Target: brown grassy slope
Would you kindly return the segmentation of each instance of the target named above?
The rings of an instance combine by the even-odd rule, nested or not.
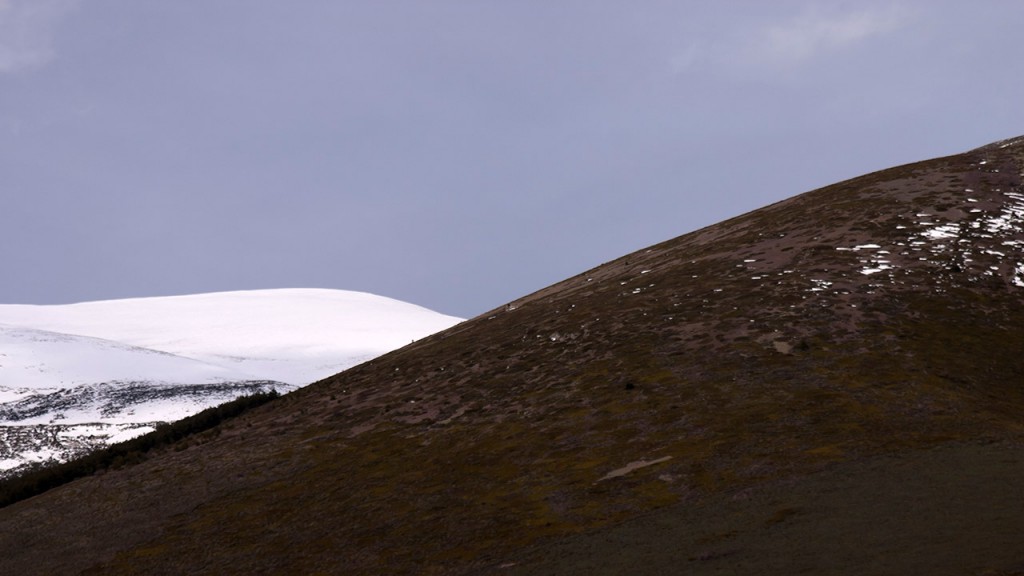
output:
[[[895,168],[817,190],[623,257],[293,394],[138,466],[81,481],[0,511],[0,550],[6,567],[21,573],[353,573],[449,573],[493,565],[524,545],[613,524],[653,509],[802,476],[840,462],[960,440],[1022,437],[1024,288],[1015,285],[1024,236],[1017,228],[991,230],[1021,187],[1024,152],[1018,143]],[[963,224],[956,240],[928,236],[930,229],[951,222]],[[605,477],[636,462],[656,462],[620,476]],[[894,268],[865,276],[884,259]]]
[[[838,463],[819,473],[760,486],[757,491],[712,496],[696,505],[670,506],[614,526],[547,542],[503,560],[499,571],[507,576],[613,576],[635,574],[704,576],[728,574],[755,574],[759,576],[791,576],[795,574],[897,576],[922,573],[931,576],[1018,576],[1024,573],[1024,494],[1019,481],[1024,471],[1024,449],[1000,444],[948,443],[935,448]]]

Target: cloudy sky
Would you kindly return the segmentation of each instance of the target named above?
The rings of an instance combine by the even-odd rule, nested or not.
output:
[[[621,255],[811,189],[877,169],[964,150],[1024,133],[1024,57],[1020,40],[1024,3],[1017,1],[807,1],[559,0],[0,0],[0,303],[50,303],[272,287],[323,287],[366,291],[412,302],[452,315],[472,316]]]

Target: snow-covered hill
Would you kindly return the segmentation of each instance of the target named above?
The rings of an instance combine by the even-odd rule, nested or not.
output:
[[[282,392],[313,382],[461,321],[414,305],[366,293],[316,289],[280,289],[105,301],[65,305],[0,305],[0,474],[31,461],[66,458],[95,446],[150,430],[155,423],[175,420],[244,394],[275,389]]]
[[[200,383],[244,380],[252,377],[225,367],[161,351],[129,345],[106,339],[0,324],[0,402],[7,402],[29,392],[69,388],[77,385],[118,381],[165,380]]]
[[[415,305],[366,293],[319,289],[280,289],[228,292],[181,296],[116,300],[52,306],[0,305],[0,323],[68,334],[94,337],[207,362],[260,379],[275,380],[297,385],[307,384],[457,323],[460,319],[443,315]]]

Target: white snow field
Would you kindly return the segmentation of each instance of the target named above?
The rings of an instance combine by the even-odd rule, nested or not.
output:
[[[154,423],[173,421],[241,395],[273,389],[284,392],[306,385],[458,323],[462,320],[394,299],[358,292],[321,289],[274,289],[103,301],[64,305],[0,305],[0,476],[31,461],[62,460],[108,442],[117,441],[151,430]]]
[[[103,339],[209,363],[257,379],[305,385],[454,325],[462,320],[405,302],[361,292],[321,289],[274,289],[89,302],[66,305],[0,305],[0,324]]]

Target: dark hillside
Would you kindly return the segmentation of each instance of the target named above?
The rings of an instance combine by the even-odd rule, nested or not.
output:
[[[544,574],[545,548],[650,517],[669,523],[716,512],[710,504],[814,483],[841,469],[853,477],[886,458],[917,458],[923,449],[989,445],[1017,460],[1024,417],[1024,138],[957,155],[889,169],[813,191],[620,258],[404,348],[294,393],[133,467],[93,476],[0,511],[0,554],[17,573],[177,574],[182,573],[410,574],[493,573],[507,564]],[[1012,569],[1023,553],[964,564],[965,573]],[[924,559],[959,542],[920,535],[909,544]],[[993,529],[989,543],[1016,538],[1017,526],[976,521]],[[941,495],[922,495],[920,506],[933,511],[946,505]],[[992,515],[991,503],[978,503],[978,519]],[[965,539],[961,557],[981,556]],[[925,458],[929,473],[941,475],[941,466]],[[822,539],[840,537],[823,522]],[[752,550],[759,540],[750,535],[740,544]]]

